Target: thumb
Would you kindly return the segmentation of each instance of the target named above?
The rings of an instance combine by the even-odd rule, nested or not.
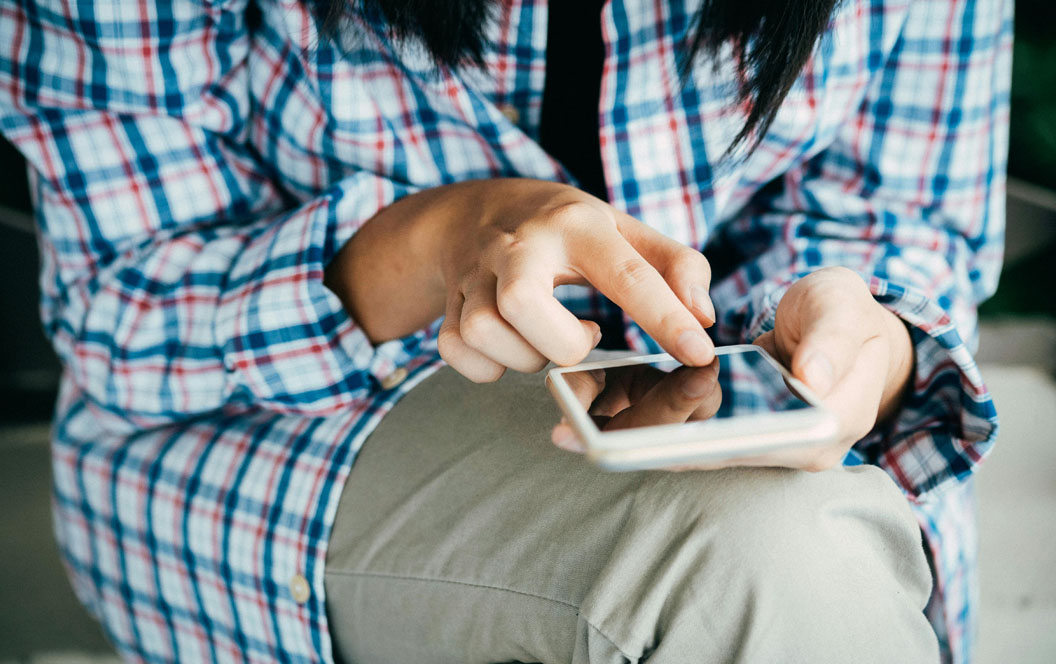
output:
[[[868,337],[882,334],[882,329],[873,327],[872,307],[876,304],[860,276],[844,268],[826,268],[809,274],[792,285],[779,304],[775,325],[777,345],[789,360],[787,364],[794,376],[804,382],[821,397],[828,396],[854,365]]]
[[[864,341],[860,330],[838,317],[827,314],[811,321],[801,333],[800,341],[792,355],[791,362],[791,370],[794,376],[808,385],[818,396],[823,398],[829,395],[835,385],[842,380],[855,364],[858,355]]]

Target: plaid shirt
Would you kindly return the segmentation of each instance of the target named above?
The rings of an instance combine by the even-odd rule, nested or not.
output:
[[[142,660],[244,660],[301,662],[332,659],[323,588],[323,562],[340,490],[363,440],[396,400],[437,366],[437,323],[405,338],[373,346],[321,281],[325,265],[365,220],[406,193],[463,179],[512,176],[568,181],[569,175],[537,145],[547,30],[546,0],[510,0],[493,23],[485,70],[437,73],[421,49],[395,47],[371,19],[354,18],[338,44],[321,37],[307,9],[295,0],[171,0],[166,2],[25,0],[0,4],[0,127],[31,163],[43,260],[43,323],[66,367],[53,442],[56,529],[76,591],[124,655]],[[902,486],[920,519],[938,581],[928,613],[954,662],[969,660],[976,612],[975,531],[970,475],[995,438],[996,414],[970,353],[976,338],[976,305],[996,288],[1002,245],[1012,0],[846,0],[758,149],[744,159],[720,159],[744,119],[733,66],[697,66],[680,86],[677,56],[697,3],[680,0],[612,0],[602,16],[606,53],[600,107],[601,148],[610,202],[651,226],[728,264],[713,286],[721,342],[748,341],[772,326],[777,303],[790,282],[823,265],[845,265],[866,276],[877,299],[911,324],[917,359],[912,392],[895,422],[856,445],[847,462],[879,464]],[[561,297],[576,313],[597,318],[613,313],[612,305],[584,287],[562,287]],[[656,345],[628,321],[631,347],[650,352]]]

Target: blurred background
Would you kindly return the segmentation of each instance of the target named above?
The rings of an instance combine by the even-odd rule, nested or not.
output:
[[[981,510],[982,619],[979,663],[1056,663],[1056,490],[1056,38],[1056,4],[1046,0],[1019,0],[1017,6],[1006,261],[998,293],[982,307],[982,335],[978,357],[1002,419],[1001,441],[978,475]],[[100,630],[76,602],[66,580],[52,539],[49,506],[48,424],[60,369],[41,331],[37,309],[37,252],[23,163],[13,148],[4,141],[0,150],[0,240],[0,309],[4,323],[0,328],[0,562],[0,663],[67,664],[114,661]]]

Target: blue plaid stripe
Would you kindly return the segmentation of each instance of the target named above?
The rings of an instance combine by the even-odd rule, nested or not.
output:
[[[211,660],[317,661],[331,658],[321,571],[338,493],[363,440],[396,400],[437,366],[436,323],[404,339],[373,346],[321,282],[323,266],[366,220],[401,196],[446,182],[503,175],[565,180],[568,175],[536,145],[545,63],[546,1],[514,0],[493,25],[486,72],[434,73],[419,55],[400,51],[368,20],[355,20],[341,45],[321,39],[311,16],[296,0],[267,0],[256,30],[247,29],[244,0],[105,3],[19,0],[0,9],[0,128],[28,157],[36,187],[44,264],[44,323],[67,369],[54,442],[57,530],[78,596],[100,617],[114,643],[129,657],[146,661]],[[939,585],[928,611],[952,661],[967,661],[971,655],[975,567],[970,472],[993,444],[997,417],[969,351],[976,338],[975,305],[994,289],[999,268],[1008,105],[1011,11],[1010,0],[853,0],[845,2],[760,146],[751,156],[721,161],[744,116],[733,103],[733,67],[697,66],[683,82],[677,53],[699,1],[612,0],[602,16],[607,55],[602,87],[601,140],[607,185],[612,203],[682,242],[739,260],[713,287],[721,341],[747,340],[771,327],[779,297],[795,279],[820,266],[847,265],[868,279],[875,297],[911,324],[917,355],[915,388],[894,428],[858,443],[847,460],[885,467],[911,497],[935,560]],[[619,313],[590,288],[561,287],[560,298],[578,315],[598,319]],[[313,594],[305,604],[294,602],[287,585],[295,573],[307,577]],[[381,380],[399,366],[412,374],[398,389],[382,391]],[[653,352],[657,345],[627,320],[631,346]],[[509,104],[521,112],[516,125],[499,112]]]

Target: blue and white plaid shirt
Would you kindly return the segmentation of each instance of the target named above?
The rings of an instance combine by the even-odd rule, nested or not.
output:
[[[515,176],[568,181],[569,175],[537,145],[547,33],[546,0],[508,0],[492,26],[486,69],[436,73],[420,49],[395,47],[376,24],[357,18],[338,45],[322,37],[305,5],[294,0],[258,0],[258,20],[247,20],[247,0],[96,1],[22,0],[0,4],[0,127],[31,163],[43,260],[43,321],[67,369],[54,431],[55,525],[76,590],[123,654],[146,661],[315,661],[331,659],[322,569],[339,493],[361,443],[394,402],[438,365],[436,325],[375,347],[322,283],[323,268],[360,225],[398,198],[417,190],[471,178]],[[928,613],[954,662],[970,659],[976,610],[975,527],[970,475],[995,438],[995,411],[969,351],[976,339],[976,304],[995,289],[1001,256],[1012,15],[1012,0],[846,0],[757,150],[745,159],[720,159],[744,120],[733,66],[699,65],[680,86],[677,55],[699,0],[612,0],[602,14],[606,53],[600,107],[601,148],[609,199],[614,205],[681,242],[733,260],[733,269],[712,286],[722,342],[748,341],[772,326],[776,304],[789,283],[818,267],[843,264],[866,276],[877,299],[911,324],[917,359],[912,392],[896,422],[856,445],[847,462],[878,464],[901,485],[920,519],[938,582]],[[580,316],[605,316],[612,306],[586,288],[562,288],[562,299]],[[631,347],[652,351],[656,346],[629,323]],[[411,377],[390,390],[386,376],[405,369]]]

